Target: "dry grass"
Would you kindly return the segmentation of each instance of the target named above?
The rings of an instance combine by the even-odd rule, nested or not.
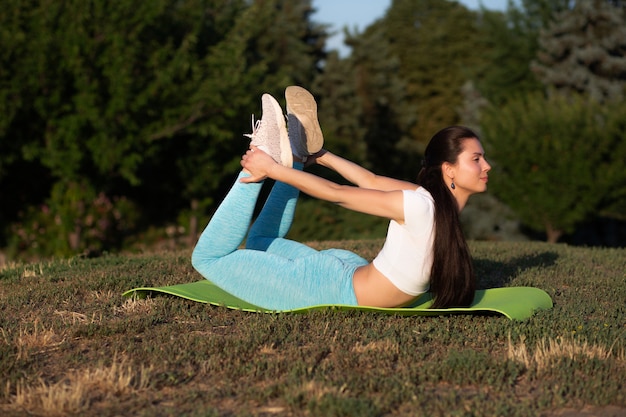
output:
[[[371,351],[376,352],[384,352],[388,353],[397,354],[400,352],[399,345],[395,342],[388,340],[382,340],[363,344],[359,342],[355,345],[353,349],[354,353],[360,354]]]
[[[113,363],[109,366],[70,372],[58,382],[48,383],[40,379],[35,385],[30,386],[23,380],[17,382],[16,393],[12,398],[11,404],[13,408],[24,410],[30,414],[41,415],[62,415],[84,411],[94,403],[100,401],[110,401],[114,398],[124,396],[146,388],[149,382],[150,370],[142,366],[139,370],[135,370],[125,360],[119,361],[114,356]],[[6,391],[11,391],[9,386]]]
[[[16,350],[16,360],[26,359],[33,353],[37,354],[53,350],[63,343],[64,339],[61,335],[56,334],[52,328],[46,329],[36,320],[31,331],[21,327],[15,341],[12,341],[6,331],[2,327],[0,330],[4,343],[9,345],[14,343]]]
[[[330,387],[317,381],[309,381],[296,388],[296,391],[311,398],[319,399],[328,394],[341,396],[345,392],[347,387],[343,385],[339,387]]]
[[[590,344],[585,341],[581,341],[560,337],[553,339],[541,339],[536,345],[533,353],[530,352],[523,337],[518,344],[513,344],[509,335],[508,354],[508,358],[515,361],[523,364],[527,369],[536,369],[540,371],[545,369],[565,358],[572,360],[583,358],[605,360],[613,356],[619,362],[624,363],[626,355],[623,348],[616,349],[616,342],[608,349],[598,345]]]
[[[122,305],[118,307],[114,307],[114,313],[117,314],[127,315],[134,314],[147,314],[151,313],[153,305],[153,301],[151,298],[141,299],[132,297],[125,300]]]
[[[625,331],[624,250],[592,249],[534,243],[474,243],[473,250],[482,287],[534,286],[548,291],[556,308],[539,312],[525,321],[513,321],[495,315],[469,315],[430,317],[408,317],[357,312],[317,311],[302,315],[259,315],[229,310],[167,296],[142,299],[122,298],[123,291],[140,286],[184,283],[200,279],[189,264],[189,251],[65,260],[17,266],[0,274],[0,415],[91,415],[114,416],[137,415],[243,415],[428,416],[469,415],[484,417],[498,415],[515,417],[550,416],[566,407],[580,411],[592,406],[596,416],[612,416],[624,411]],[[378,241],[346,244],[364,256],[381,246]]]
[[[73,311],[61,310],[54,311],[54,315],[60,318],[62,323],[66,325],[69,324],[73,325],[78,324],[98,323],[102,322],[102,314],[92,313],[91,317],[83,313]]]

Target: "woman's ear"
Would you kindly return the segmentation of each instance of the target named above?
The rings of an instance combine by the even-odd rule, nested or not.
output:
[[[455,169],[453,165],[445,161],[442,165],[442,174],[450,180],[454,180],[455,176]]]

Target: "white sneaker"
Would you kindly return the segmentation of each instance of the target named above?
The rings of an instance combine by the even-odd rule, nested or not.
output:
[[[285,91],[285,96],[287,105],[288,123],[289,128],[288,133],[293,153],[297,156],[304,158],[317,152],[323,148],[323,136],[321,128],[318,121],[317,112],[317,105],[314,98],[310,92],[303,88],[298,86],[288,86]]]
[[[262,99],[262,119],[254,122],[254,114],[252,117],[252,133],[244,135],[252,139],[250,144],[256,146],[268,154],[278,163],[291,168],[293,164],[292,152],[286,127],[285,119],[279,104],[270,94],[263,94]]]

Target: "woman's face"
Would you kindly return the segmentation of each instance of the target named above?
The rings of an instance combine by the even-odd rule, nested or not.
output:
[[[445,179],[449,187],[453,181],[456,188],[451,190],[455,196],[462,197],[464,193],[468,197],[473,194],[483,192],[487,189],[488,176],[487,174],[491,167],[485,158],[483,147],[478,139],[474,138],[463,139],[463,150],[458,156],[457,162],[453,165],[448,165],[445,171]]]

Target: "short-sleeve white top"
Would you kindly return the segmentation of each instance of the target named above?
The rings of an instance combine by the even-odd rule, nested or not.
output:
[[[386,240],[382,249],[373,262],[374,266],[400,290],[410,295],[416,296],[428,291],[433,259],[434,221],[435,208],[433,199],[429,192],[422,187],[415,190],[404,190],[404,225],[392,220],[389,225]]]

